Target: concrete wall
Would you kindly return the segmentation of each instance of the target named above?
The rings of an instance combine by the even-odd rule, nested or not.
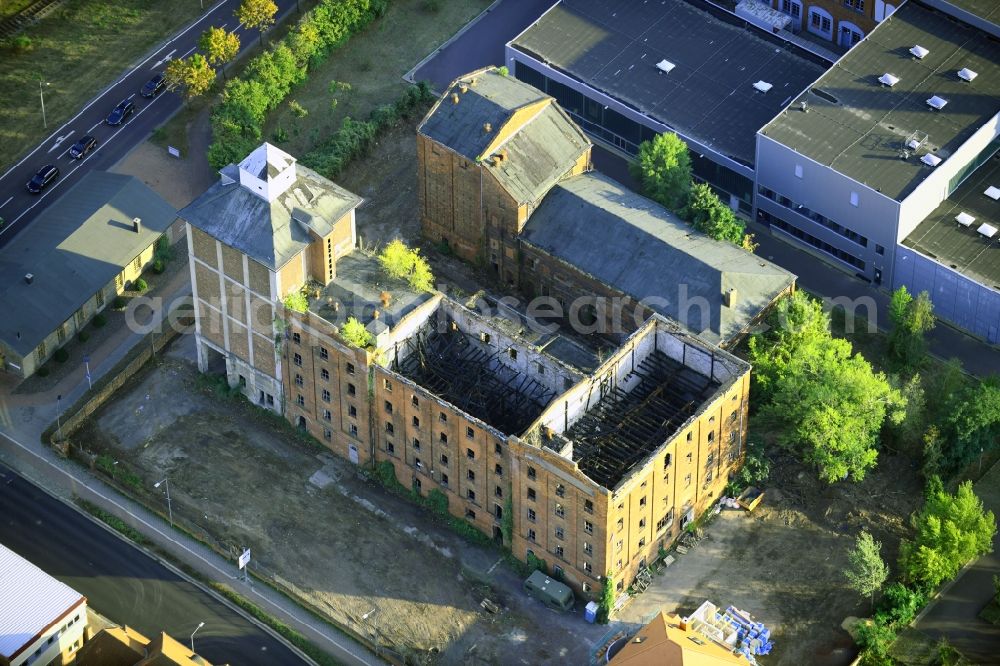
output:
[[[891,274],[892,250],[896,242],[899,204],[892,199],[800,154],[764,135],[757,134],[757,189],[755,207],[782,219],[823,241],[863,260],[866,268],[862,271],[823,252],[816,251],[822,258],[871,279],[876,278],[875,271],[881,271],[883,281],[888,281]],[[797,212],[800,205],[868,238],[866,248],[829,228]],[[763,187],[791,200],[791,208],[770,200],[760,193]],[[876,245],[883,247],[884,254],[878,255]],[[800,113],[799,109],[790,109],[785,113]],[[852,204],[852,196],[856,195],[857,206]]]
[[[905,285],[912,295],[927,290],[934,305],[935,315],[993,344],[1000,344],[1000,293],[994,288],[981,284],[938,262],[912,249],[899,245],[896,249],[896,266],[893,284],[893,290]]]

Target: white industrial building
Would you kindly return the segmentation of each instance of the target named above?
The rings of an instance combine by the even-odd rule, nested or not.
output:
[[[87,601],[85,597],[9,549],[0,544],[0,666],[43,666],[51,663],[60,664],[69,662],[83,643],[87,617]]]

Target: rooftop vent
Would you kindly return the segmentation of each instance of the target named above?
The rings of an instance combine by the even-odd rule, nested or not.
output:
[[[963,68],[957,72],[958,77],[968,82],[972,82],[978,75],[978,73],[967,68]]]
[[[761,80],[753,84],[753,87],[757,90],[763,93],[767,93],[773,86],[772,84]]]
[[[469,89],[469,87],[467,83],[461,83],[459,87],[460,92],[463,94],[467,93]]]
[[[942,110],[946,106],[948,102],[947,100],[936,95],[935,95],[925,101],[932,108],[936,110]]]
[[[905,142],[905,146],[909,149],[915,151],[925,144],[929,138],[928,134],[916,130],[908,136]]]
[[[451,97],[452,101],[454,104],[458,104],[460,99],[459,95],[457,93],[453,93]]]
[[[980,234],[987,238],[991,238],[997,234],[998,229],[990,224],[984,223],[977,230]]]
[[[132,220],[133,230],[135,233],[139,233],[141,230],[141,218],[135,216]]]
[[[657,63],[656,63],[655,67],[662,72],[667,73],[671,72],[675,68],[675,64],[665,59]]]
[[[954,219],[961,225],[965,227],[970,227],[973,222],[975,221],[975,217],[965,212],[960,212]]]
[[[484,133],[489,133],[492,131],[492,127],[491,123],[487,122],[483,124],[483,129]]]
[[[919,59],[922,59],[928,55],[930,51],[927,49],[919,45],[914,45],[909,51],[912,55]]]
[[[931,167],[935,167],[941,163],[942,159],[935,155],[928,153],[921,158],[921,162]]]
[[[898,77],[890,73],[885,73],[878,78],[880,83],[886,86],[891,87],[897,84],[900,80]]]
[[[1000,200],[1000,188],[993,186],[989,186],[984,192],[984,194],[994,200]]]
[[[29,285],[33,283],[33,281],[34,277],[32,273],[26,273],[24,277],[25,282]]]

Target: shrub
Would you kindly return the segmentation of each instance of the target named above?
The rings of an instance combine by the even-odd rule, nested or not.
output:
[[[289,108],[295,116],[301,118],[307,116],[309,112],[300,103],[295,100],[289,101]]]
[[[11,40],[11,45],[16,52],[21,53],[26,53],[33,50],[34,46],[33,42],[29,36],[25,35],[18,35]]]
[[[77,336],[78,341],[82,343],[88,341],[91,335],[86,331],[80,331]]]
[[[296,312],[303,313],[307,311],[308,307],[308,299],[302,292],[296,292],[286,296],[283,302],[286,308]]]
[[[165,267],[163,260],[157,258],[152,262],[151,270],[156,274],[163,274]]]
[[[43,378],[49,376],[50,372],[49,368],[47,366],[43,366],[38,369],[36,373],[38,376]]]
[[[547,564],[545,560],[538,557],[532,553],[528,553],[526,560],[528,567],[531,572],[537,570],[547,574]]]
[[[139,293],[143,293],[148,290],[149,287],[147,282],[141,277],[135,280],[133,284],[133,289]]]
[[[497,73],[501,76],[506,78],[509,74],[509,70],[507,66],[501,66],[497,68]]]
[[[107,317],[103,313],[99,313],[92,319],[94,327],[99,328],[104,327],[107,323]]]
[[[889,625],[876,619],[859,623],[856,628],[857,640],[858,644],[862,646],[861,663],[867,666],[887,666],[893,663],[889,655],[889,651],[896,638],[896,631]]]
[[[395,239],[388,244],[379,255],[378,260],[384,271],[389,277],[407,281],[410,287],[416,291],[430,291],[433,287],[433,275],[426,260],[419,256],[419,249],[409,249],[400,239]]]
[[[118,310],[124,309],[127,303],[127,299],[123,296],[117,295],[113,300],[111,305],[113,309]]]
[[[355,317],[350,317],[341,328],[341,336],[350,344],[359,348],[366,348],[374,342],[373,337],[369,331]]]
[[[63,363],[67,361],[69,357],[69,353],[63,348],[59,348],[54,353],[53,357],[57,362]]]
[[[441,8],[441,0],[423,0],[422,6],[425,11],[429,12],[434,13],[438,12]]]
[[[608,624],[610,613],[614,606],[615,600],[615,594],[614,581],[610,573],[604,577],[601,595],[598,603],[597,622],[601,624]]]
[[[424,501],[429,508],[441,515],[448,515],[448,499],[446,495],[436,488],[430,491]]]

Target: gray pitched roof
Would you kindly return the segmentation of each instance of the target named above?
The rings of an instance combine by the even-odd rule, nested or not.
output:
[[[590,147],[590,141],[562,109],[548,96],[533,87],[510,76],[503,76],[490,68],[472,73],[455,81],[423,121],[418,131],[471,161],[480,160],[510,194],[520,203],[532,203],[542,198],[551,186],[563,176]],[[517,110],[541,102],[536,112],[530,113],[521,126],[493,150],[493,156],[506,150],[505,158],[497,165],[484,153]],[[453,101],[453,94],[458,96],[458,104]]]
[[[603,175],[592,172],[562,181],[550,191],[523,230],[522,239],[638,300],[651,299],[650,308],[678,322],[710,342],[723,343],[739,335],[796,278],[793,274],[729,243],[714,240],[694,230],[663,207],[635,193]],[[724,305],[723,294],[735,288],[738,304],[734,309]],[[697,303],[708,304],[707,322]]]
[[[189,223],[273,270],[277,270],[307,247],[311,240],[309,229],[321,237],[331,232],[336,221],[361,203],[361,198],[300,164],[295,164],[295,182],[270,202],[241,185],[239,170],[235,164],[223,167],[220,180],[177,214]]]
[[[176,210],[135,177],[96,171],[89,173],[45,210],[31,226],[0,251],[0,307],[5,314],[0,319],[0,338],[21,355],[27,355],[54,330],[70,318],[81,305],[112,280],[137,255],[156,240],[177,218]],[[132,221],[136,217],[141,219],[141,233],[134,233]],[[34,276],[32,285],[26,284],[24,277],[28,272]]]

